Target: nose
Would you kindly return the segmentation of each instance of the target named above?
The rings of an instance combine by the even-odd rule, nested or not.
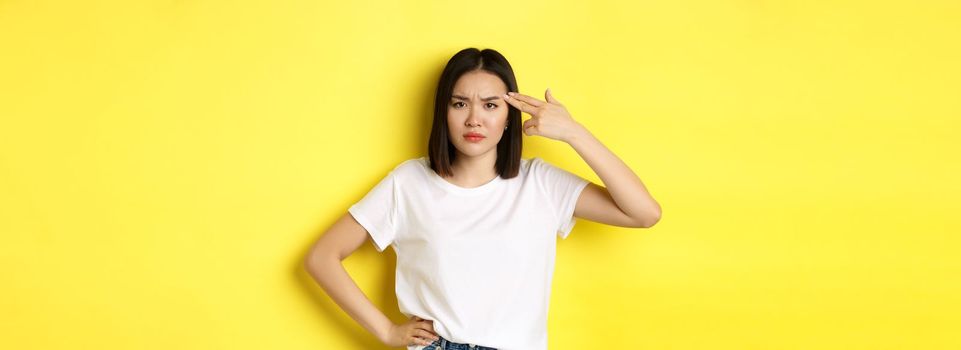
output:
[[[466,119],[465,123],[468,127],[473,126],[478,126],[480,125],[478,121],[476,109],[471,109],[468,114],[468,118]]]

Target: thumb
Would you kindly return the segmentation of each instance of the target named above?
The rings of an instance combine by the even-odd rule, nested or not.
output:
[[[538,135],[539,131],[536,124],[525,122],[523,126],[523,131],[525,135],[531,136]]]
[[[552,95],[550,88],[547,88],[545,92],[545,100],[550,103],[559,104],[561,103]]]

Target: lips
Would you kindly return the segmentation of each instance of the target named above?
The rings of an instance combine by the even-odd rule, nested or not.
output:
[[[473,142],[477,142],[482,140],[486,137],[485,136],[479,133],[473,132],[468,132],[470,133],[466,133],[463,135],[466,140]]]

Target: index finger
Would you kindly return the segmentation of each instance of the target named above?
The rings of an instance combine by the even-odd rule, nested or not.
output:
[[[510,97],[513,99],[517,99],[524,102],[529,104],[535,107],[540,107],[547,102],[542,101],[533,97],[518,93],[514,92],[509,92]]]
[[[509,98],[505,97],[504,99],[507,103],[525,113],[531,114],[537,110],[537,107],[531,105],[519,99],[515,98]]]
[[[424,321],[422,321],[415,324],[415,328],[421,329],[432,333],[436,335],[436,330],[434,330],[433,325],[432,323]]]

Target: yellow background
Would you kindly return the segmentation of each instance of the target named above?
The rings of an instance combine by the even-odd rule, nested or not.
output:
[[[549,323],[550,349],[956,349],[961,347],[961,237],[961,182],[961,3],[954,1],[828,1],[500,2],[132,1],[1,1],[0,7],[0,349],[386,349],[338,308],[300,267],[309,246],[398,162],[425,154],[435,82],[448,58],[463,47],[493,48],[505,54],[516,70],[521,92],[540,97],[548,86],[576,118],[635,170],[664,209],[662,220],[652,229],[625,229],[580,220],[570,237],[559,244]],[[363,291],[397,323],[403,321],[393,294],[393,251],[379,254],[367,243],[344,263]],[[525,157],[539,156],[593,181],[600,180],[566,143],[525,135]]]

